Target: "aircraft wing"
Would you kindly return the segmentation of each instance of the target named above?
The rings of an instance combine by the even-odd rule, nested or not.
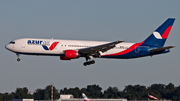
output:
[[[161,51],[172,48],[176,47],[174,46],[166,46],[168,47],[164,47],[153,49],[148,50],[151,52],[160,51]]]
[[[92,55],[98,52],[98,53],[101,52],[102,52],[102,53],[107,51],[113,48],[118,44],[122,42],[125,42],[123,41],[118,41],[120,40],[113,42],[105,44],[100,45],[87,48],[80,49],[79,48],[78,53],[85,55],[90,54],[88,55]]]

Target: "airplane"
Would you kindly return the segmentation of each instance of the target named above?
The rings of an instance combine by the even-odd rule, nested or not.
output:
[[[153,96],[148,94],[148,98],[151,98],[155,100],[157,100],[159,99]]]
[[[157,55],[166,53],[170,52],[170,48],[174,48],[176,46],[167,46],[163,47],[169,34],[173,24],[175,20],[175,18],[168,18],[165,22],[154,31],[148,38],[141,42],[135,43],[128,43],[121,40],[116,41],[112,42],[98,41],[92,41],[72,40],[68,40],[48,39],[28,38],[23,38],[14,40],[8,43],[5,47],[8,50],[17,54],[17,61],[20,61],[19,55],[21,54],[28,55],[35,55],[40,56],[38,55],[51,56],[60,56],[60,60],[66,60],[77,59],[81,57],[83,57],[87,60],[82,64],[85,66],[90,65],[95,63],[95,61],[91,59],[96,58],[101,58],[128,59],[139,58],[141,57]]]
[[[82,92],[83,100],[86,101],[92,101],[83,93]]]

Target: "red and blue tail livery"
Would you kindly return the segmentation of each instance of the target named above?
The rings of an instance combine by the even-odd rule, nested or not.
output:
[[[174,18],[170,18],[168,19],[160,26],[145,40],[143,44],[154,46],[161,47],[163,47],[167,38],[169,34],[175,19]]]
[[[86,62],[83,63],[84,66],[90,65],[95,63],[95,61],[91,59],[96,58],[104,58],[125,59],[130,59],[143,57],[148,56],[158,55],[170,52],[170,49],[176,47],[174,46],[164,46],[165,42],[169,35],[175,20],[174,18],[168,18],[166,21],[155,30],[154,30],[152,34],[144,40],[139,42],[133,43],[124,42],[123,40],[113,41],[114,42],[96,41],[91,41],[73,40],[69,40],[49,39],[43,39],[25,38],[17,39],[10,42],[5,46],[6,49],[17,54],[18,57],[17,61],[20,61],[19,55],[21,54],[30,55],[38,55],[55,56],[59,56],[61,60],[66,60],[77,59],[81,57],[85,58]]]

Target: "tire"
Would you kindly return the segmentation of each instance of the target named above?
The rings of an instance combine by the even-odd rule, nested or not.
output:
[[[85,66],[87,66],[87,63],[85,62],[82,64]]]
[[[18,58],[17,60],[19,63],[20,59],[20,58]]]
[[[92,59],[91,64],[94,64],[96,62],[93,60]]]

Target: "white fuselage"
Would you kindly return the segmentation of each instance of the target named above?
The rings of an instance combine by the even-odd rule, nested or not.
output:
[[[169,48],[170,49],[176,46],[171,46],[163,47],[165,43],[173,24],[175,19],[173,18],[169,18],[159,27],[147,38],[143,41],[138,43],[125,43],[124,41],[120,41],[120,40],[112,42],[98,41],[90,41],[70,40],[65,40],[49,39],[45,39],[25,38],[17,39],[12,41],[4,47],[7,49],[15,53],[19,57],[19,54],[34,55],[43,55],[56,56],[60,56],[61,61],[62,60],[68,60],[75,59],[81,57],[85,57],[86,61],[83,65],[86,66],[92,64],[96,63],[95,62],[95,61],[90,59],[95,58],[108,58],[127,59],[138,58],[147,56],[151,56],[170,52]],[[19,59],[18,57],[17,61],[20,61],[20,57]]]
[[[16,43],[14,44],[7,44],[5,48],[15,53],[25,54],[36,55],[53,55],[58,56],[63,55],[65,50],[76,50],[91,47],[100,45],[105,44],[110,42],[96,41],[88,41],[70,40],[66,40],[48,39],[39,39],[27,38],[24,38],[15,40],[11,41]],[[117,44],[115,48],[111,49],[106,52],[105,52],[100,55],[105,55],[117,53],[123,51],[133,45],[135,43],[126,43],[122,42],[124,43]],[[45,50],[42,45],[47,46],[48,49],[54,42],[58,42],[58,44],[51,50]]]

